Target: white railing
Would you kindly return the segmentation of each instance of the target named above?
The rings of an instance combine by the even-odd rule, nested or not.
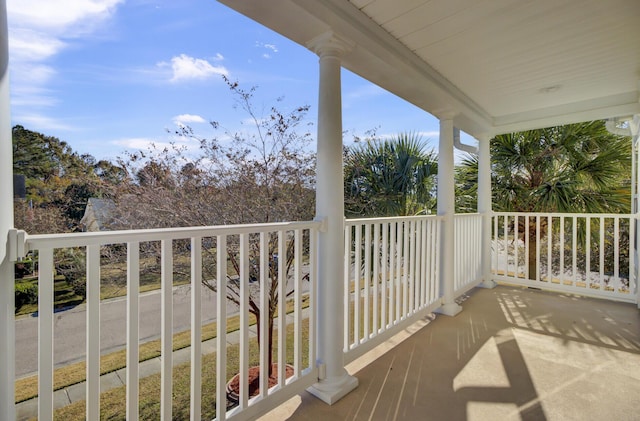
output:
[[[107,254],[114,247],[127,250],[120,263],[126,268],[127,310],[126,419],[139,419],[139,314],[140,276],[148,254],[156,254],[161,290],[161,373],[160,407],[163,419],[172,419],[173,366],[172,343],[173,289],[175,268],[188,260],[191,291],[190,415],[194,418],[250,418],[264,413],[317,381],[315,333],[316,243],[320,222],[293,222],[289,223],[27,236],[17,254],[37,253],[39,268],[38,419],[53,419],[54,327],[54,275],[60,250],[72,248],[83,250],[87,284],[86,375],[86,419],[100,418],[100,281]],[[344,341],[345,363],[358,357],[441,305],[439,278],[441,229],[442,217],[435,216],[346,220],[345,224],[344,297]],[[495,279],[511,283],[627,301],[637,302],[635,217],[627,215],[541,214],[494,213],[492,217],[492,271]],[[229,377],[227,321],[227,295],[217,294],[217,347],[214,379],[203,378],[201,295],[203,280],[218,291],[237,290],[240,324],[238,347],[240,390],[237,407],[227,410],[226,384]],[[253,303],[265,310],[274,292],[280,297],[289,297],[293,304],[293,315],[278,318],[275,324],[276,386],[268,387],[266,375],[261,377],[258,397],[250,397],[247,381],[250,365],[257,364],[264,373],[268,363],[266,340],[257,345],[249,336],[249,309]],[[481,281],[481,244],[482,216],[475,214],[455,216],[455,261],[453,279],[457,296]],[[268,336],[268,320],[263,310],[257,328],[262,339]],[[202,396],[203,382],[215,382],[216,396]],[[202,413],[203,399],[216,399],[215,413]],[[303,279],[308,276],[309,310],[303,310]],[[286,314],[286,299],[278,299],[277,314]],[[286,362],[293,366],[293,375],[288,378]],[[290,338],[287,334],[289,326],[294,331]],[[276,291],[265,287],[277,284]]]
[[[493,213],[492,249],[492,270],[496,280],[553,290],[563,291],[624,301],[637,302],[636,255],[636,221],[634,216],[617,214]]]
[[[455,295],[458,296],[472,288],[482,281],[482,215],[478,214],[456,214],[454,217],[455,243],[454,272],[454,287]]]
[[[434,216],[421,216],[416,217],[361,219],[347,220],[345,224],[345,289],[344,338],[345,360],[350,361],[382,342],[416,319],[437,308],[440,304],[438,277],[440,228],[441,218]]]
[[[86,251],[87,325],[86,333],[86,419],[100,419],[100,281],[105,247],[126,247],[125,257],[127,293],[126,419],[138,420],[139,367],[138,356],[139,337],[138,316],[139,287],[142,254],[154,246],[160,267],[161,301],[161,380],[160,409],[163,419],[172,419],[173,364],[172,351],[173,328],[172,324],[173,304],[174,266],[178,258],[190,260],[191,306],[190,411],[192,419],[228,419],[238,415],[249,418],[266,411],[318,381],[315,365],[315,259],[318,222],[293,222],[285,223],[233,226],[183,228],[26,236],[25,250],[37,253],[39,265],[38,336],[38,419],[53,419],[54,335],[54,274],[58,249],[79,248]],[[227,411],[226,384],[230,374],[227,369],[227,298],[225,293],[217,294],[217,354],[214,380],[202,377],[203,361],[201,346],[201,292],[203,280],[210,283],[217,291],[237,290],[240,316],[239,347],[240,390],[237,407]],[[262,340],[259,347],[249,337],[249,300],[263,308],[258,326],[261,338],[267,338],[269,298],[275,294],[272,285],[280,299],[277,305],[279,315],[286,315],[285,297],[293,296],[293,339],[287,337],[287,317],[277,317],[274,335],[278,350],[273,360],[277,365],[277,385],[269,389],[266,376],[261,376],[259,396],[248,397],[248,373],[251,363],[250,350],[258,354],[261,373],[267,372],[268,358],[267,341]],[[202,399],[216,399],[216,414],[202,414]],[[305,271],[308,278],[309,309],[303,317],[303,281]],[[202,396],[202,382],[215,381],[216,396]],[[287,379],[286,370],[288,361],[293,368],[293,375]],[[287,345],[292,343],[293,355],[287,355]],[[307,319],[308,331],[302,328]]]

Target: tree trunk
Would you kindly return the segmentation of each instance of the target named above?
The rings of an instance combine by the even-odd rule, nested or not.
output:
[[[536,280],[538,276],[537,253],[536,251],[537,247],[536,228],[530,230],[529,235],[529,249],[527,258],[528,272],[530,280]]]
[[[268,324],[267,336],[268,358],[268,374],[269,378],[272,374],[273,368],[273,340],[274,318],[272,313],[270,313]],[[261,342],[263,338],[261,338],[260,319],[260,312],[253,312],[256,322],[256,329],[258,346],[260,347]]]

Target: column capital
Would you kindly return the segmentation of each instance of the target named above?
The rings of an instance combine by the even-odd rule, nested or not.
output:
[[[329,55],[332,56],[341,56],[350,51],[355,47],[355,43],[335,34],[334,32],[328,31],[314,38],[307,43],[307,47],[321,57]]]
[[[640,133],[640,114],[635,114],[629,123],[630,131],[631,129],[632,136],[638,136]]]
[[[440,136],[441,139],[443,135],[449,136],[453,136],[453,132],[455,127],[454,124],[454,120],[452,115],[451,118],[445,118],[443,117],[439,118]],[[446,133],[442,130],[444,129],[448,131]]]
[[[441,123],[441,125],[443,121],[452,121],[461,113],[451,106],[447,106],[447,107],[442,109],[437,113],[437,117]]]
[[[479,142],[487,142],[491,140],[494,136],[489,132],[482,132],[480,133],[479,133],[475,136],[476,138]]]

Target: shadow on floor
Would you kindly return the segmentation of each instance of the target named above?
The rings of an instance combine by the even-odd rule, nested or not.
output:
[[[288,404],[289,412],[272,415],[273,419],[308,420],[326,419],[341,420],[562,420],[606,419],[631,420],[638,414],[636,405],[640,390],[640,313],[635,305],[504,286],[490,290],[474,290],[463,304],[464,311],[455,317],[438,316],[435,320],[353,374],[359,379],[360,387],[330,407],[306,393]]]

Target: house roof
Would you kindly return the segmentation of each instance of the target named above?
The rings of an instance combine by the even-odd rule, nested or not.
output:
[[[89,198],[86,206],[84,215],[80,222],[82,224],[86,226],[88,230],[105,230],[113,218],[113,213],[116,208],[115,204],[111,199]]]
[[[596,119],[628,116],[640,113],[639,93],[640,67],[640,0],[339,0],[219,0],[230,7],[304,46],[319,36],[330,32],[354,45],[343,57],[342,66],[440,118],[454,116],[454,124],[475,137]]]

